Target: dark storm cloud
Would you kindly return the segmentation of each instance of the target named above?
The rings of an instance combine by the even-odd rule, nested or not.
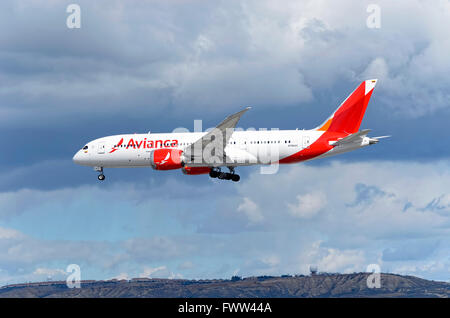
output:
[[[383,27],[377,30],[368,29],[365,25],[366,12],[363,4],[354,7],[352,18],[340,19],[340,13],[331,6],[312,6],[289,3],[284,7],[273,7],[270,2],[223,2],[207,4],[194,1],[158,2],[81,1],[82,15],[82,29],[70,30],[65,25],[67,2],[48,3],[44,2],[11,1],[2,3],[3,9],[0,14],[0,132],[8,142],[8,151],[0,157],[3,169],[57,159],[68,160],[76,149],[92,138],[123,132],[169,131],[178,126],[192,127],[192,120],[198,118],[206,119],[209,127],[221,121],[227,114],[247,105],[255,107],[242,121],[242,127],[312,128],[328,116],[363,78],[376,76],[381,77],[362,125],[375,130],[374,134],[393,134],[394,138],[383,144],[383,152],[374,149],[351,155],[357,158],[432,158],[448,157],[450,151],[435,141],[449,114],[447,104],[449,91],[445,75],[449,66],[442,54],[449,43],[443,28],[436,27],[441,18],[439,10],[426,6],[414,25],[405,17],[405,13],[415,13],[414,5],[402,8],[383,4]]]

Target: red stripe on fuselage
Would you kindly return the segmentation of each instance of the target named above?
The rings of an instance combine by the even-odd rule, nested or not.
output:
[[[333,148],[329,143],[331,141],[336,141],[341,138],[348,136],[350,134],[325,131],[318,139],[307,148],[305,148],[300,151],[278,161],[281,164],[285,164],[294,163],[311,159],[321,155],[327,152]]]

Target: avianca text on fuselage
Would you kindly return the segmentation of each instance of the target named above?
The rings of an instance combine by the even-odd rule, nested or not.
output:
[[[121,138],[119,142],[113,146],[109,153],[112,153],[120,149],[130,149],[128,148],[136,149],[140,149],[142,146],[142,149],[165,148],[173,147],[177,147],[179,141],[174,139],[162,140],[148,140],[145,138],[141,140],[130,138],[129,141],[124,143],[124,138]]]
[[[234,170],[239,166],[278,164],[290,164],[327,157],[354,150],[377,143],[383,137],[368,137],[369,130],[359,130],[363,117],[377,81],[376,79],[363,81],[322,124],[313,129],[307,130],[245,131],[234,131],[239,119],[249,108],[243,110],[229,116],[216,127],[208,132],[128,134],[99,138],[89,142],[73,156],[73,161],[78,164],[92,167],[99,172],[98,179],[105,180],[103,168],[146,167],[151,167],[156,170],[167,170],[180,169],[185,175],[194,175],[209,174],[210,177],[225,180],[239,181],[240,177]],[[225,167],[229,172],[222,171]]]

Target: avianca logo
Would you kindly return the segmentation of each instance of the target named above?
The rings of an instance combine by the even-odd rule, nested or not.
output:
[[[169,161],[170,156],[170,152],[168,152],[166,156],[160,163],[160,165],[162,165]]]
[[[129,149],[127,148],[140,149],[142,148],[145,149],[159,148],[176,147],[178,144],[178,140],[147,140],[147,138],[144,138],[144,140],[134,140],[132,137],[125,146],[124,142],[124,138],[121,138],[119,142],[115,145],[114,145],[109,153],[113,153],[121,148]]]
[[[119,148],[122,144],[124,139],[122,137],[120,141],[119,142],[119,143],[116,144],[109,153],[112,153],[118,150],[118,146]]]

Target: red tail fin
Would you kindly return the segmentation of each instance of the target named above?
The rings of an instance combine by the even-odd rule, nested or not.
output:
[[[354,133],[358,131],[372,93],[377,81],[375,78],[371,80],[367,80],[361,83],[347,98],[339,107],[323,124],[316,128],[316,130],[338,132],[344,132],[350,134]]]

